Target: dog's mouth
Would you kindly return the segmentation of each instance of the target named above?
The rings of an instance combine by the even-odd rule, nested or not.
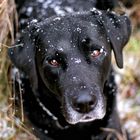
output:
[[[84,123],[93,121],[98,120],[99,120],[103,119],[106,113],[106,103],[104,102],[104,98],[102,97],[101,96],[98,102],[94,108],[89,112],[85,113],[82,113],[77,111],[69,104],[66,105],[65,112],[64,116],[67,122],[70,124]]]
[[[78,121],[81,122],[89,122],[95,120],[92,116],[85,115]]]
[[[84,123],[93,121],[103,119],[103,117],[104,117],[106,112],[102,110],[100,113],[95,111],[94,111],[89,114],[80,114],[77,112],[72,112],[75,114],[65,117],[67,122],[70,124]]]

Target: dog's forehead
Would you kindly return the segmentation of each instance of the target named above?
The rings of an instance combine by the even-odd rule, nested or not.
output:
[[[99,19],[99,18],[91,14],[87,14],[83,13],[85,14],[81,14],[74,16],[75,15],[60,16],[54,17],[47,19],[39,25],[42,31],[42,32],[46,33],[47,36],[54,36],[54,34],[57,35],[64,35],[70,33],[68,34],[77,33],[88,33],[87,31],[100,32],[104,29],[103,25]]]
[[[42,37],[42,39],[44,43],[47,46],[54,46],[61,50],[66,49],[64,50],[69,49],[69,46],[75,47],[78,43],[83,41],[84,39],[88,38],[90,39],[97,44],[103,46],[107,39],[106,32],[103,30],[105,30],[102,24],[99,23],[97,19],[91,19],[91,17],[81,17],[83,16],[75,17],[72,16],[67,18],[63,17],[56,17],[52,19],[48,23],[47,20],[45,24],[45,21],[43,25],[41,28],[41,34],[45,34]]]

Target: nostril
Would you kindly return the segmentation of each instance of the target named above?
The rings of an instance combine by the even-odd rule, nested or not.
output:
[[[95,100],[94,99],[88,103],[90,105],[88,106],[93,106],[95,104]]]
[[[82,107],[84,110],[84,106],[83,103],[79,103],[75,102],[74,105],[75,110],[79,112],[81,112]]]
[[[95,106],[97,101],[95,96],[91,95],[93,96],[89,95],[80,95],[80,96],[74,99],[73,100],[73,106],[75,110],[81,113],[87,113],[91,111],[91,109],[92,111]]]

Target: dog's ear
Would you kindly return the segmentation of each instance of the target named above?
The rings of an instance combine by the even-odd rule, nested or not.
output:
[[[37,37],[36,26],[32,23],[23,31],[22,32],[20,36],[17,40],[13,47],[11,47],[8,51],[9,56],[12,61],[14,64],[18,69],[23,71],[28,76],[30,80],[34,90],[36,90],[35,87],[37,87],[38,83],[36,76],[36,72],[35,57],[35,49],[36,49],[35,45],[35,41]]]
[[[115,12],[107,11],[101,11],[94,8],[91,11],[92,13],[98,21],[99,23],[103,25],[107,33],[108,40],[109,40],[115,55],[116,62],[119,68],[122,68],[123,66],[123,53],[122,51],[124,47],[128,41],[130,37],[131,31],[131,23],[129,19],[125,14],[121,15],[117,15]]]
[[[123,68],[123,53],[122,51],[124,47],[128,41],[130,37],[131,31],[131,24],[129,18],[125,15],[118,15],[112,12],[107,12],[104,17],[105,21],[103,19],[103,23],[106,29],[107,33],[108,36],[113,50],[115,55],[116,62],[119,68]]]

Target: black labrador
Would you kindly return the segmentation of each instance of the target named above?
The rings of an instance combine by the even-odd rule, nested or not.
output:
[[[109,128],[122,134],[121,127],[116,108],[116,86],[111,65],[111,53],[113,49],[115,56],[116,62],[119,68],[123,68],[123,60],[122,51],[130,36],[131,30],[130,21],[126,15],[118,15],[110,11],[104,10],[108,1],[104,1],[105,4],[98,8],[103,9],[102,11],[92,7],[100,4],[95,1],[73,0],[31,0],[27,1],[24,1],[23,6],[19,11],[20,17],[20,29],[25,28],[20,35],[19,40],[15,43],[22,46],[9,49],[9,55],[15,66],[19,69],[20,79],[16,79],[16,85],[19,80],[23,90],[23,103],[26,114],[34,126],[36,135],[41,139],[48,140],[99,140],[107,139],[109,135],[112,140],[118,139],[116,133],[106,132],[105,128]],[[18,95],[18,90],[16,87],[17,93]],[[32,17],[37,19],[31,19]]]

